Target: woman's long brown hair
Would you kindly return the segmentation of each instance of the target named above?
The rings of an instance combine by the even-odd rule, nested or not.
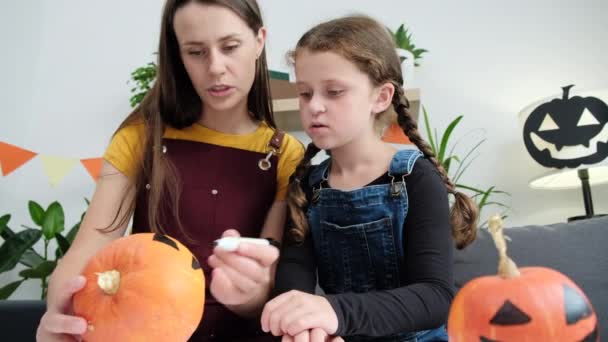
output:
[[[410,114],[408,101],[403,90],[403,80],[400,60],[396,52],[396,47],[391,36],[383,26],[373,19],[365,16],[348,16],[319,24],[304,34],[298,42],[292,56],[295,64],[299,52],[305,49],[312,52],[334,52],[355,64],[360,70],[368,75],[375,87],[391,82],[396,90],[391,101],[399,124],[412,143],[435,165],[441,176],[449,193],[454,195],[455,199],[450,214],[450,221],[457,248],[463,248],[475,240],[479,213],[477,205],[470,197],[456,190],[454,185],[447,175],[445,170],[436,158],[430,146],[421,136],[417,128],[417,124]],[[305,178],[313,158],[320,150],[311,142],[307,148],[303,159],[296,169],[289,189],[288,204],[290,216],[293,226],[290,230],[293,241],[302,241],[308,232],[308,225],[304,209],[308,204],[300,183]]]
[[[181,189],[175,166],[162,154],[162,138],[166,126],[181,129],[190,126],[201,119],[203,104],[192,84],[181,59],[177,38],[174,29],[174,18],[177,10],[187,4],[193,2],[206,5],[213,5],[225,7],[236,13],[256,35],[263,26],[261,12],[256,0],[168,0],[165,4],[162,17],[158,55],[157,80],[143,100],[123,122],[115,133],[130,125],[144,124],[143,151],[140,160],[136,160],[136,174],[133,181],[137,199],[144,191],[148,197],[148,207],[147,218],[152,232],[164,232],[160,224],[164,210],[160,210],[161,204],[168,207],[178,224],[178,228],[187,237],[189,236],[181,224],[178,205]],[[264,121],[271,127],[275,128],[265,48],[257,59],[254,82],[248,96],[248,109],[257,120]],[[119,209],[111,225],[101,230],[110,232],[127,223],[135,209],[135,200],[127,203],[126,196],[121,201],[120,208],[127,208],[124,215],[119,218]]]

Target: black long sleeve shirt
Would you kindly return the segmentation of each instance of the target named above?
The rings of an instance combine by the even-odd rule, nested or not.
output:
[[[404,286],[395,289],[362,293],[349,293],[325,295],[336,313],[339,324],[336,336],[364,335],[369,336],[382,336],[402,332],[417,331],[438,327],[446,322],[450,305],[454,295],[453,278],[453,244],[449,219],[449,206],[447,190],[437,170],[429,160],[421,158],[416,162],[412,172],[406,179],[409,208],[404,225],[405,279]],[[310,234],[302,244],[286,243],[282,251],[276,274],[275,293],[279,294],[294,289],[314,294],[317,282],[315,252]],[[389,183],[390,179],[386,173],[368,185]],[[307,187],[303,189],[310,200],[312,189]],[[308,185],[307,180],[303,180],[302,185]]]

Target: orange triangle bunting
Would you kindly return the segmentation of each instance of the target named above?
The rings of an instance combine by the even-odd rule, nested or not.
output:
[[[99,176],[100,171],[103,164],[103,158],[92,158],[88,159],[81,159],[81,162],[88,172],[93,179],[96,180]]]
[[[12,172],[26,163],[37,155],[37,153],[17,147],[17,146],[2,142],[0,142],[0,164],[2,171],[3,176],[6,176]]]
[[[411,144],[410,140],[404,133],[401,127],[397,123],[393,123],[387,127],[383,135],[382,140],[389,143],[404,144]]]

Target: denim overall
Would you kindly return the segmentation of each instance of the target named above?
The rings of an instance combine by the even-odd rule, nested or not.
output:
[[[319,284],[326,294],[335,294],[351,292],[358,293],[393,289],[402,286],[404,258],[403,241],[403,228],[408,209],[408,200],[405,179],[411,172],[416,160],[423,154],[416,150],[401,150],[392,158],[389,169],[390,184],[371,185],[352,191],[342,191],[328,187],[327,182],[330,160],[326,160],[313,170],[309,178],[309,184],[313,189],[311,204],[307,212],[318,262],[318,270]],[[430,330],[402,333],[381,337],[350,336],[343,338],[347,341],[397,342],[447,341],[445,326]]]

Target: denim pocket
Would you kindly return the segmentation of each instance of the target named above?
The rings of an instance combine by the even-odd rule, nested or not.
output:
[[[362,292],[395,288],[399,285],[398,262],[391,217],[384,217],[378,220],[354,225],[342,226],[322,220],[320,224],[319,255],[319,283],[327,293]]]

